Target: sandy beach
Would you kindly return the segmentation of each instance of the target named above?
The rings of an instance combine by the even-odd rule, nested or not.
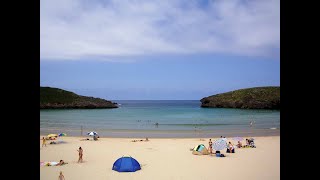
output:
[[[236,153],[232,154],[226,153],[222,151],[226,156],[224,159],[209,155],[193,155],[190,149],[199,144],[203,144],[208,147],[208,139],[202,140],[198,139],[180,138],[161,138],[155,139],[151,138],[148,142],[130,142],[134,139],[126,138],[101,138],[97,141],[93,141],[91,137],[89,141],[80,141],[81,137],[63,137],[59,139],[67,142],[62,144],[50,144],[47,140],[47,147],[41,147],[42,141],[40,141],[40,161],[58,161],[62,159],[69,164],[61,166],[40,166],[40,176],[42,180],[56,180],[61,170],[67,180],[85,180],[92,179],[96,180],[115,179],[123,180],[128,179],[133,180],[137,179],[146,180],[192,180],[196,179],[207,180],[216,179],[223,180],[227,179],[250,180],[273,180],[280,179],[280,136],[269,136],[267,137],[254,137],[257,148],[246,148],[236,149]],[[129,155],[138,160],[141,165],[141,170],[131,173],[120,173],[112,170],[112,165],[117,159],[124,155]],[[77,150],[81,146],[84,152],[84,163],[77,163],[78,158],[78,154]],[[236,143],[235,141],[230,138],[231,142]]]

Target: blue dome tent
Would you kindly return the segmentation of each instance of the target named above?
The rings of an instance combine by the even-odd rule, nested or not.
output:
[[[124,156],[115,161],[113,165],[112,170],[114,170],[120,172],[134,172],[141,169],[141,167],[138,161],[132,157]]]

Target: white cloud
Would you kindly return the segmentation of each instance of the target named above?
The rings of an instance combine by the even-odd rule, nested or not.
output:
[[[139,1],[131,0],[125,0],[121,1],[115,0],[106,1],[88,0],[42,0],[40,11],[40,54],[41,60],[74,60],[93,57],[111,57],[114,61],[114,57],[164,54],[222,53],[249,56],[279,56],[280,40],[280,0],[255,0],[250,1],[242,0],[208,0],[206,5],[199,3],[206,1],[160,0],[151,1],[143,0]]]

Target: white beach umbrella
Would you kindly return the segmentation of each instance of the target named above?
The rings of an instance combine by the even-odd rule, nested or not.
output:
[[[213,144],[213,149],[217,150],[218,151],[219,151],[227,147],[227,142],[223,139],[220,139],[216,140]]]
[[[244,139],[241,137],[234,137],[233,140],[238,141],[242,141]]]
[[[98,135],[98,133],[93,131],[92,132],[88,132],[87,135],[92,136]]]

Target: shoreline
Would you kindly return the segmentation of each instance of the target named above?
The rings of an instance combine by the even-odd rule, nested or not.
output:
[[[151,137],[153,138],[148,137],[149,140],[153,139],[170,140],[178,139],[185,140],[199,140],[199,138],[181,137],[182,138],[178,137]],[[137,137],[139,138],[133,137],[100,137],[99,139],[105,140],[108,139],[115,139],[124,140],[141,139],[145,140],[145,137]],[[274,135],[266,136],[260,135],[262,136],[241,136],[244,138],[264,138],[279,137],[280,139],[280,135]],[[92,136],[65,136],[63,137],[57,137],[60,138],[65,139],[65,138],[69,139],[70,138],[78,138],[80,139],[87,138],[91,139],[88,141],[90,141],[93,139]],[[208,141],[208,139],[218,139],[221,137],[200,137],[201,140],[206,139],[205,141]],[[45,137],[48,135],[41,135],[40,133],[40,138]],[[226,138],[234,138],[232,137],[227,137],[226,135]],[[49,141],[54,141],[52,140],[46,140]],[[60,140],[58,139],[57,139],[55,140]]]
[[[166,139],[175,138],[211,138],[223,136],[226,137],[244,136],[249,137],[263,137],[276,136],[280,136],[280,129],[251,129],[250,131],[236,130],[227,130],[205,131],[179,131],[157,130],[153,130],[155,131],[149,130],[93,130],[97,132],[102,139],[102,137],[111,138],[147,138],[145,137],[152,138],[162,138]],[[92,130],[84,130],[81,136],[81,130],[70,130],[61,131],[54,130],[56,131],[50,130],[40,130],[40,135],[45,136],[52,133],[54,134],[65,133],[70,137],[89,137],[85,134],[90,131]]]

